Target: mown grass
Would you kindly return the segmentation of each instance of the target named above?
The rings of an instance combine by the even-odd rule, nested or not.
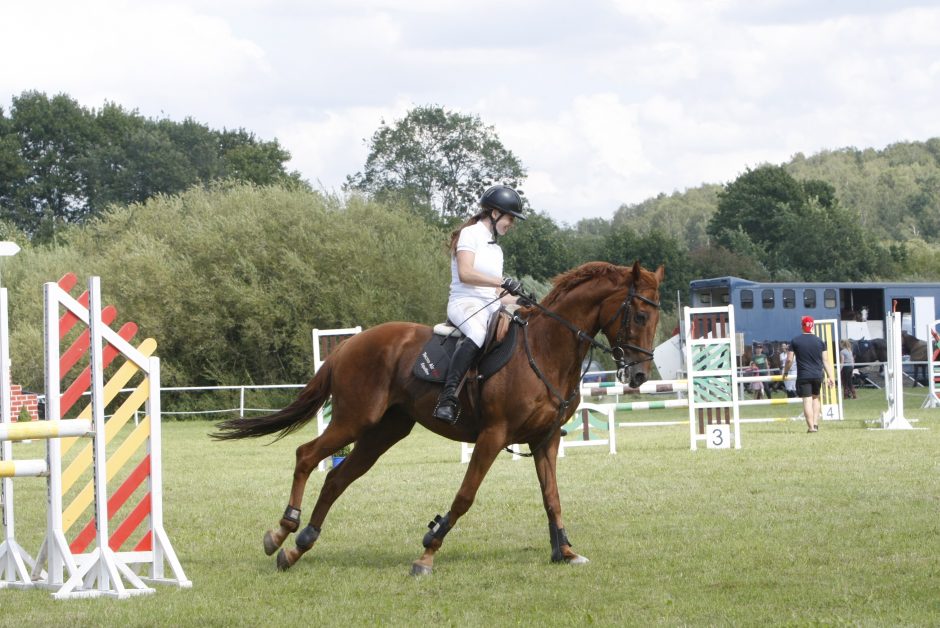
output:
[[[261,550],[260,536],[284,511],[298,435],[265,447],[265,441],[215,443],[206,438],[212,424],[202,422],[165,424],[166,527],[194,588],[187,591],[161,587],[155,595],[123,600],[53,601],[46,591],[0,590],[0,625],[148,626],[423,625],[938,625],[940,620],[940,410],[918,410],[924,393],[909,394],[907,415],[928,429],[891,433],[866,429],[886,405],[879,391],[862,391],[863,399],[846,402],[847,421],[825,423],[819,434],[806,434],[802,421],[744,424],[741,450],[690,452],[687,426],[621,428],[615,457],[600,448],[571,449],[558,467],[567,531],[577,550],[592,561],[581,567],[550,565],[547,527],[532,463],[500,456],[486,480],[471,511],[448,536],[432,576],[415,579],[408,574],[429,518],[446,511],[464,472],[457,446],[419,429],[387,455],[337,503],[315,548],[289,572],[279,573]],[[17,479],[17,537],[29,550],[37,547],[43,531],[44,482]],[[798,413],[797,405],[746,410],[745,416],[789,416]],[[622,419],[684,417],[683,411],[622,414]],[[322,476],[314,474],[303,510],[306,519]],[[17,450],[17,457],[30,457],[30,444]]]

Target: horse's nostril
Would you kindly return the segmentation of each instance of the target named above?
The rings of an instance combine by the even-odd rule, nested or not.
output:
[[[641,372],[634,374],[633,379],[630,386],[637,388],[647,381],[647,375]]]

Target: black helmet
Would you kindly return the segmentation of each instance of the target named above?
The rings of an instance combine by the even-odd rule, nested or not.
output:
[[[492,210],[496,210],[502,213],[507,213],[521,220],[527,219],[523,214],[523,205],[521,197],[516,191],[509,187],[501,185],[496,185],[487,189],[480,198],[479,204],[483,209]]]

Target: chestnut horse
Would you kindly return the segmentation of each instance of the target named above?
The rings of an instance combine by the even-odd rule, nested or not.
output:
[[[414,575],[429,574],[446,534],[471,507],[481,483],[500,451],[512,443],[527,443],[531,449],[549,525],[552,561],[579,564],[588,560],[572,551],[564,529],[556,477],[556,460],[562,427],[578,406],[582,362],[591,346],[609,352],[617,363],[620,381],[637,387],[648,378],[654,336],[659,317],[659,286],[665,274],[662,265],[653,273],[636,263],[630,268],[594,261],[560,275],[541,304],[530,301],[516,313],[523,326],[510,361],[483,383],[465,386],[460,397],[464,411],[454,426],[431,417],[440,387],[417,379],[411,369],[433,332],[428,326],[401,322],[384,323],[347,339],[332,353],[294,402],[278,412],[261,418],[233,419],[219,423],[215,438],[223,440],[278,434],[281,438],[307,424],[332,394],[332,419],[320,436],[298,447],[289,502],[277,528],[264,533],[264,550],[271,556],[299,526],[301,505],[308,477],[318,463],[345,445],[356,443],[346,460],[327,474],[307,526],[295,538],[296,547],[278,552],[277,567],[286,571],[315,543],[331,506],[351,483],[368,471],[383,453],[410,433],[416,422],[443,437],[475,444],[465,476],[447,514],[432,521],[423,540],[425,552],[411,567]],[[610,349],[593,339],[600,331],[607,337]]]

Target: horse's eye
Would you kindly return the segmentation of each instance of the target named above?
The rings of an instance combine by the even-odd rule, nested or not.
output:
[[[637,312],[635,316],[635,322],[640,325],[645,325],[648,319],[648,315],[643,312]]]

